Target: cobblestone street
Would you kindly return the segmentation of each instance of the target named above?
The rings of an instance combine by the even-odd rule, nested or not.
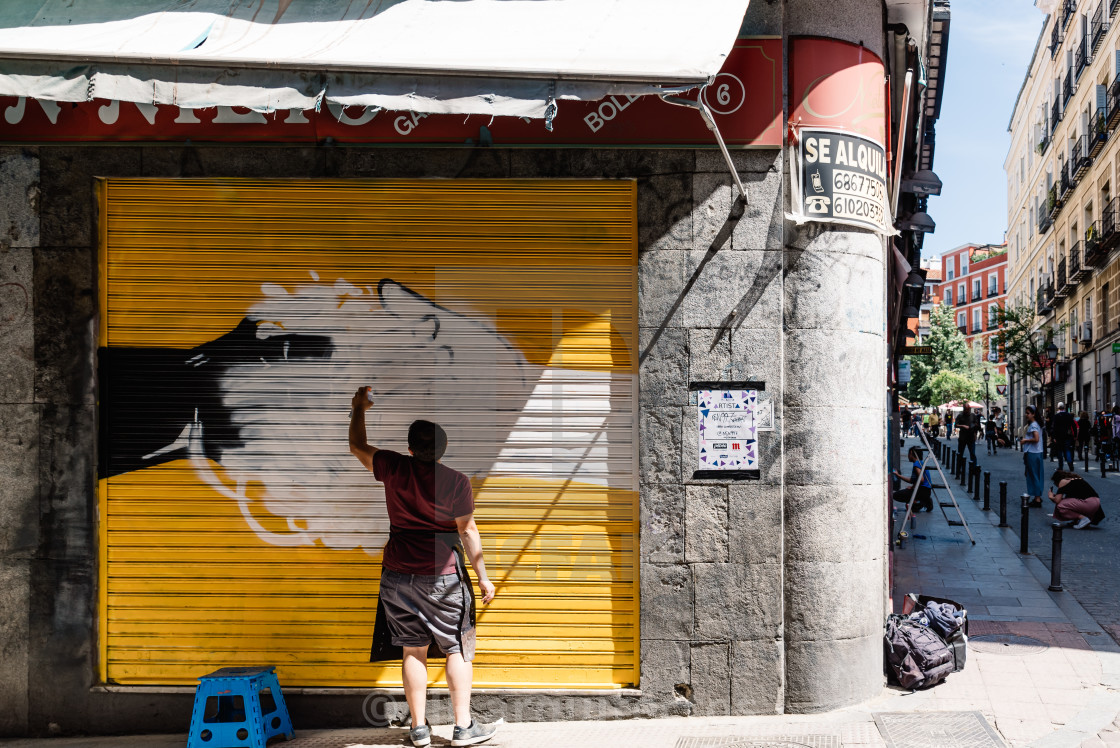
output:
[[[1062,569],[1061,581],[1066,591],[1073,595],[1098,623],[1120,642],[1120,524],[1120,475],[1110,472],[1102,480],[1098,463],[1091,459],[1089,472],[1084,471],[1084,461],[1077,463],[1077,471],[1099,492],[1103,509],[1108,519],[1098,526],[1080,530],[1066,529],[1063,534]],[[987,456],[982,445],[978,445],[978,460],[982,471],[991,472],[991,505],[993,513],[998,511],[999,482],[1006,481],[1008,486],[1008,522],[1014,535],[1019,536],[1021,514],[1019,497],[1026,490],[1021,452],[1013,450],[999,450],[995,456]],[[1046,515],[1053,511],[1053,504],[1044,498],[1044,507],[1030,509],[1028,549],[1051,569],[1052,518]],[[954,480],[951,485],[959,501],[964,501],[965,488]],[[1047,459],[1045,469],[1046,483],[1058,463]],[[914,443],[916,439],[907,439],[907,447]],[[955,450],[956,439],[951,442]]]

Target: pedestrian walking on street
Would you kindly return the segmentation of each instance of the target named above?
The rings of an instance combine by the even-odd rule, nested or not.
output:
[[[953,435],[954,424],[954,414],[950,409],[945,416],[945,426],[946,430],[945,435],[946,439],[951,439]]]
[[[1073,529],[1082,529],[1090,525],[1097,525],[1105,519],[1100,500],[1096,490],[1078,474],[1069,471],[1058,470],[1053,473],[1051,480],[1058,491],[1048,488],[1048,498],[1056,504],[1053,516],[1058,521],[1074,522]]]
[[[384,550],[371,662],[400,658],[405,695],[412,719],[410,742],[418,747],[431,745],[431,729],[425,717],[428,679],[427,660],[433,642],[446,658],[446,676],[455,722],[451,746],[469,746],[491,739],[498,727],[473,720],[470,707],[475,645],[474,591],[462,557],[466,555],[476,573],[485,604],[495,597],[495,585],[488,579],[479,532],[475,523],[473,491],[468,476],[439,463],[447,448],[447,435],[437,423],[415,420],[408,430],[409,456],[368,445],[364,412],[374,404],[365,386],[353,396],[349,434],[350,452],[384,485],[390,525],[389,539]]]
[[[975,446],[978,424],[974,423],[974,417],[968,407],[965,407],[956,421],[956,425],[958,430],[958,456],[963,458],[964,450],[967,448],[971,456],[971,463],[977,463]]]
[[[1080,460],[1088,459],[1089,445],[1091,440],[1092,428],[1092,423],[1087,411],[1081,410],[1077,422],[1077,435],[1079,451],[1078,458]]]
[[[992,456],[996,454],[997,448],[997,422],[994,417],[1001,411],[997,406],[989,416],[984,425],[985,437],[987,448],[987,455]]]
[[[1034,406],[1027,405],[1024,410],[1024,415],[1026,422],[1025,434],[1022,439],[1022,448],[1027,486],[1027,493],[1031,498],[1031,506],[1041,506],[1041,499],[1044,482],[1044,470],[1042,448],[1042,430],[1036,419],[1036,412]]]
[[[1050,433],[1053,438],[1053,451],[1057,456],[1059,469],[1063,468],[1063,462],[1069,466],[1071,471],[1074,467],[1073,463],[1076,426],[1073,416],[1066,410],[1066,403],[1058,401],[1057,406],[1057,411],[1053,417],[1053,424]]]

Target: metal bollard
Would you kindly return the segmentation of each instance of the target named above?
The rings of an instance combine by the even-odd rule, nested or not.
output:
[[[959,470],[959,482],[962,487],[966,486],[968,471],[968,464],[962,453],[958,455],[960,465]]]
[[[981,476],[981,469],[979,465],[974,464],[972,468],[973,477],[973,500],[978,502],[980,500]]]
[[[984,471],[983,476],[983,480],[984,484],[983,489],[983,502],[982,511],[990,511],[990,478],[991,476],[990,471]]]
[[[1020,540],[1020,554],[1029,554],[1028,545],[1029,519],[1029,506],[1031,498],[1030,494],[1021,494],[1021,517]]]
[[[1084,468],[1086,474],[1089,470],[1089,445],[1085,444],[1083,448],[1083,453],[1085,467]]]
[[[998,527],[1002,528],[1009,527],[1007,520],[1007,482],[1001,481],[999,484],[999,515],[1000,519]]]
[[[967,477],[967,483],[966,494],[970,496],[973,492],[973,483],[974,471],[973,466],[966,463]]]
[[[1051,580],[1048,590],[1053,591],[1063,591],[1061,580],[1061,560],[1063,523],[1059,522],[1053,522],[1052,528]]]

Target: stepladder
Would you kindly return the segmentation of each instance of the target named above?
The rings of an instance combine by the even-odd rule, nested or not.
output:
[[[939,507],[949,526],[960,526],[964,528],[973,546],[976,542],[964,517],[953,491],[951,484],[947,479],[942,467],[924,432],[919,430],[919,438],[923,444],[924,454],[919,473],[912,487],[905,516],[899,527],[896,539],[900,547],[908,536],[907,528],[914,515],[914,507],[921,487],[926,477],[930,478],[930,497]],[[943,488],[947,494],[948,502],[942,500],[936,492]],[[935,471],[940,483],[933,481],[931,471]],[[956,520],[946,510],[951,507],[955,511]]]

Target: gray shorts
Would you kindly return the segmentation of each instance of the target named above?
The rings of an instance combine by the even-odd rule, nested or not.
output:
[[[469,619],[470,594],[456,574],[438,575],[414,575],[383,569],[380,584],[380,600],[384,610],[394,646],[411,647],[428,647],[433,640],[444,654],[461,653],[466,661],[474,660],[475,644],[475,633]]]

